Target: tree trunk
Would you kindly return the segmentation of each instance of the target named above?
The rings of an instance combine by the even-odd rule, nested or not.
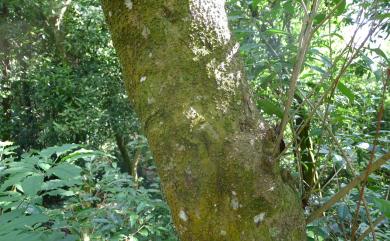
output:
[[[117,146],[121,155],[122,159],[122,165],[124,170],[130,175],[134,174],[133,173],[133,161],[130,156],[128,152],[127,146],[122,135],[120,134],[115,130],[114,131],[115,132],[114,134]]]
[[[120,59],[129,96],[138,115],[156,161],[164,193],[171,209],[174,223],[182,241],[257,240],[305,240],[305,226],[299,198],[281,179],[278,163],[272,155],[275,139],[274,133],[260,117],[251,99],[250,94],[238,56],[238,45],[232,40],[224,7],[224,0],[199,0],[195,1],[161,0],[148,1],[132,0],[103,0],[103,7],[107,22],[110,27],[114,44]]]

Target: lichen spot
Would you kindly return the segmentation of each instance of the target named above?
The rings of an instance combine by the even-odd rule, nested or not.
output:
[[[185,146],[180,144],[176,144],[176,146],[177,150],[181,152],[184,151],[185,151]]]
[[[147,77],[145,76],[143,76],[140,78],[140,82],[143,83],[145,80],[146,82]]]
[[[188,221],[188,217],[186,213],[182,208],[179,213],[179,217],[182,221],[187,222]]]
[[[228,233],[224,230],[221,230],[220,232],[221,236],[226,236],[227,234]]]
[[[155,103],[155,99],[151,97],[149,97],[147,101],[148,104],[150,105],[154,103]]]
[[[148,27],[146,26],[144,26],[142,33],[142,35],[146,40],[150,34],[150,31]]]
[[[186,118],[191,121],[190,127],[192,131],[192,128],[201,123],[205,121],[205,118],[201,115],[192,107],[191,107],[184,113]]]
[[[231,206],[233,210],[237,210],[240,206],[238,199],[235,195],[231,198]]]
[[[267,213],[263,212],[259,214],[255,216],[254,216],[253,220],[256,225],[259,225],[264,219],[266,214]]]
[[[132,0],[124,0],[125,6],[130,10],[132,10],[133,6],[133,4]]]
[[[255,141],[256,140],[252,139],[250,141],[251,146],[254,146],[255,145]]]

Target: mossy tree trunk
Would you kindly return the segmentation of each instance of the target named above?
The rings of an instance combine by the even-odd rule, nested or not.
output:
[[[305,240],[305,226],[299,198],[281,179],[277,161],[272,155],[275,143],[275,134],[261,118],[252,101],[238,55],[238,45],[232,39],[228,26],[223,0],[164,0],[143,1],[139,0],[103,0],[103,7],[107,21],[112,33],[112,39],[123,68],[123,73],[129,96],[142,124],[157,164],[165,196],[171,209],[174,223],[182,241],[255,240]]]

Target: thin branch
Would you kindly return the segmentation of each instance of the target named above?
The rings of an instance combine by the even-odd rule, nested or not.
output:
[[[56,21],[55,26],[58,29],[56,30],[60,30],[63,18],[66,12],[69,5],[71,4],[72,0],[66,0],[64,3],[64,4],[59,13],[58,17]]]
[[[306,17],[308,14],[308,12],[307,7],[304,1],[302,0],[300,1],[303,9],[304,9],[305,15]]]
[[[377,241],[374,229],[374,227],[370,213],[368,207],[366,199],[363,196],[363,199],[362,199],[366,213],[369,225],[369,226],[371,229],[372,233],[373,241]]]
[[[346,195],[356,186],[363,181],[366,175],[368,176],[368,175],[377,170],[389,160],[390,160],[390,153],[386,153],[388,154],[385,154],[374,162],[372,164],[370,168],[368,168],[362,173],[358,176],[355,177],[349,184],[342,188],[340,190],[337,194],[333,195],[331,199],[324,204],[323,206],[312,212],[306,220],[307,225],[308,224],[321,217],[325,211],[332,207],[333,205]]]
[[[373,229],[383,221],[385,220],[385,215],[381,215],[383,216],[378,217],[372,225],[374,227],[369,226],[362,234],[357,240],[358,241],[363,241],[365,237],[369,235],[371,231],[372,232],[374,233],[375,230]]]
[[[384,102],[386,97],[387,89],[387,84],[390,79],[390,75],[387,75],[384,79],[382,94],[381,102],[379,106],[377,119],[377,123],[375,136],[373,146],[370,157],[368,166],[368,170],[372,164],[373,159],[374,161],[376,148],[378,144],[379,135],[381,128],[381,123],[383,118],[384,110]],[[368,173],[364,178],[363,184],[360,190],[360,194],[358,202],[356,208],[352,224],[351,236],[351,240],[354,241],[355,239],[355,234],[357,230],[357,222],[360,206],[360,204],[364,196],[365,186],[367,182],[368,177]]]
[[[324,24],[333,16],[334,16],[334,14],[343,1],[339,1],[336,5],[324,19],[317,25],[316,26],[313,30],[313,32],[315,32]]]
[[[323,102],[325,98],[329,95],[333,95],[341,78],[344,74],[349,66],[356,57],[357,55],[364,46],[368,39],[376,30],[381,25],[379,24],[378,24],[370,30],[363,42],[360,45],[355,51],[349,59],[345,61],[339,73],[333,81],[332,84],[331,88],[330,88],[326,91],[325,92],[322,97],[320,97],[316,104],[314,106],[314,110],[310,113],[307,116],[307,117],[301,125],[297,133],[298,134],[302,131],[313,117],[317,109]],[[291,145],[292,144],[291,142],[287,144],[285,149],[279,154],[276,159],[279,159]],[[283,137],[279,134],[280,140],[278,137],[279,142],[276,143],[279,143],[282,138]]]
[[[289,120],[289,114],[292,104],[300,72],[302,68],[304,61],[306,53],[310,44],[311,39],[313,35],[312,32],[312,27],[313,21],[319,6],[319,1],[314,0],[310,14],[305,22],[302,26],[301,34],[302,38],[300,37],[299,45],[299,49],[296,62],[293,69],[292,75],[290,81],[290,85],[289,87],[287,100],[285,104],[285,108],[284,113],[280,127],[280,132],[276,140],[276,144],[274,149],[274,153],[277,153],[279,151],[278,147],[283,137],[283,133],[287,124]]]

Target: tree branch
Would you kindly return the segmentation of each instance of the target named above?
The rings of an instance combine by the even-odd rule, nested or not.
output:
[[[363,241],[366,236],[370,234],[370,232],[372,232],[374,233],[375,230],[373,229],[382,222],[385,218],[385,216],[383,215],[379,217],[378,217],[375,222],[372,223],[373,228],[372,226],[371,228],[371,226],[367,228],[357,240],[358,241]]]
[[[321,207],[310,214],[308,218],[306,219],[306,223],[308,224],[321,217],[323,212],[324,212],[330,208],[338,201],[346,195],[348,194],[348,192],[364,180],[365,176],[377,170],[383,165],[390,159],[390,153],[387,153],[372,163],[371,167],[366,169],[365,171],[358,176],[353,179],[348,185],[344,187],[327,202]]]

